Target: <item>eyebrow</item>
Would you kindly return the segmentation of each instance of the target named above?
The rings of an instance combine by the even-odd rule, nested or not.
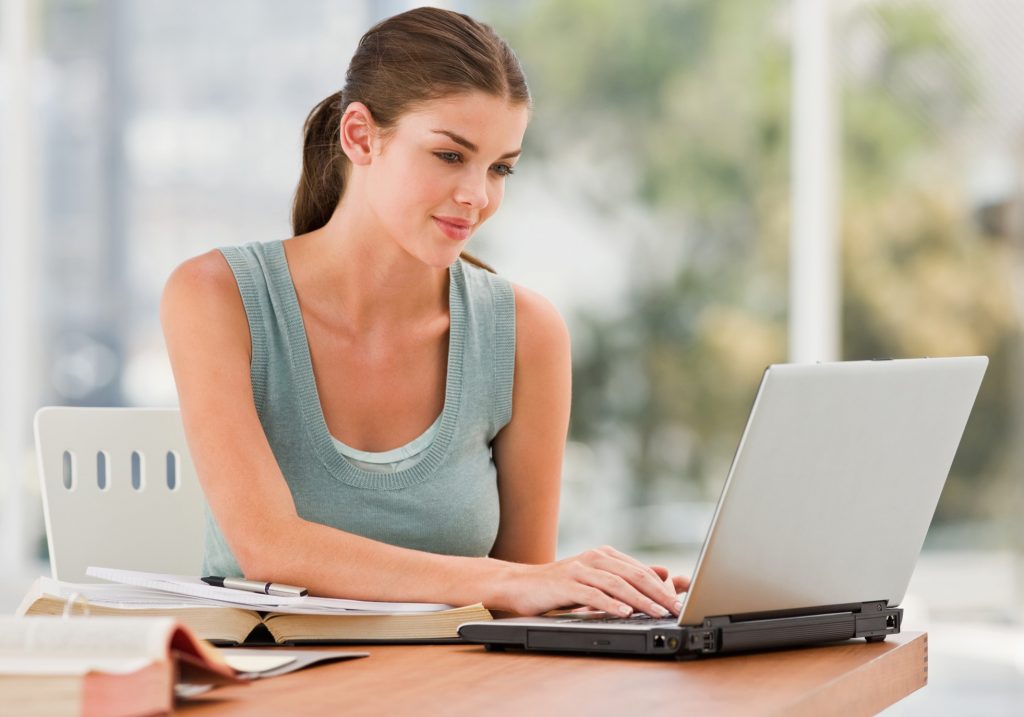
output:
[[[476,153],[480,150],[476,145],[460,135],[450,131],[441,129],[434,129],[433,132],[447,136],[448,138],[472,152]],[[501,155],[498,159],[508,159],[518,157],[521,153],[521,148]]]

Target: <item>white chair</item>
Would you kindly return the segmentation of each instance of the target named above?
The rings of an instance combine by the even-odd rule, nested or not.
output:
[[[90,565],[164,573],[199,575],[203,554],[205,501],[189,455],[178,409],[44,407],[35,415],[35,435],[52,577],[69,582],[94,582],[84,573]]]

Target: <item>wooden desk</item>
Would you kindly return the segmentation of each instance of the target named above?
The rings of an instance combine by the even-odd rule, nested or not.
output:
[[[517,652],[491,653],[478,646],[370,646],[371,657],[317,667],[241,687],[222,688],[182,705],[177,713],[186,717],[241,715],[489,715],[617,715],[872,715],[927,684],[927,634],[905,633],[872,645],[859,640],[837,645],[685,662],[611,657],[569,656]]]

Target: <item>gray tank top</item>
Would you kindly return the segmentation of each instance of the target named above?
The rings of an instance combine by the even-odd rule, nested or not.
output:
[[[235,275],[248,320],[252,344],[251,379],[255,406],[266,435],[302,518],[397,546],[449,555],[486,556],[492,547],[498,530],[499,508],[495,466],[490,452],[493,438],[511,419],[515,340],[515,303],[509,281],[459,260],[449,268],[450,329],[445,399],[437,430],[411,466],[387,473],[365,470],[345,457],[328,431],[317,392],[304,325],[281,240],[220,249]],[[204,574],[235,576],[243,574],[212,514],[207,508]]]

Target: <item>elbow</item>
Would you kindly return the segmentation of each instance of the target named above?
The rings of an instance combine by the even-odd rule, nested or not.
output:
[[[234,550],[236,560],[241,571],[242,577],[247,579],[256,580],[260,579],[264,576],[272,574],[268,570],[267,566],[270,561],[265,556],[261,556],[257,550],[242,549]]]
[[[244,578],[268,580],[287,572],[288,566],[294,564],[295,547],[300,531],[300,525],[303,521],[297,517],[291,518],[279,518],[261,523],[258,530],[237,541],[232,541],[231,547]]]

